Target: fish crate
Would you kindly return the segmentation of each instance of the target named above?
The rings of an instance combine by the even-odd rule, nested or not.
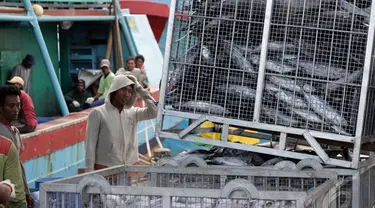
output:
[[[40,204],[41,208],[52,207],[56,208],[61,207],[147,207],[151,208],[160,207],[166,208],[179,207],[203,208],[236,207],[321,207],[330,208],[337,207],[338,199],[335,195],[342,181],[336,172],[326,171],[315,172],[306,170],[298,171],[274,170],[267,168],[250,168],[216,167],[197,168],[134,166],[119,166],[41,184],[40,195]],[[344,201],[351,203],[350,193]]]
[[[375,96],[374,43],[375,19],[375,1],[331,0],[229,0],[225,1],[215,0],[172,0],[159,104],[159,112],[157,120],[157,135],[161,137],[193,141],[298,159],[313,158],[325,164],[356,169],[361,167],[361,151],[374,151],[375,107],[373,101]],[[233,127],[271,133],[273,141],[279,141],[279,147],[274,149],[228,142],[229,127]],[[206,121],[212,122],[219,127],[221,135],[220,141],[197,136],[195,130]],[[178,132],[162,129],[164,118],[171,116],[192,120],[188,127]],[[314,155],[291,151],[287,151],[290,138],[303,141],[315,151]],[[348,148],[352,155],[348,160],[332,156],[326,152],[327,146],[344,149]]]

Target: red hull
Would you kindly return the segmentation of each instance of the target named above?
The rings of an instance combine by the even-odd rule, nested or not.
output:
[[[153,2],[145,0],[120,0],[120,7],[123,9],[129,9],[131,14],[143,14],[147,15],[150,24],[156,40],[159,42],[160,39],[164,30],[166,22],[167,22],[169,15],[169,6],[166,4],[157,2]]]

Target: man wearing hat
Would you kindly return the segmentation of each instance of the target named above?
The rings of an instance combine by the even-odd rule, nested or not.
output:
[[[89,106],[89,107],[93,107],[103,105],[109,89],[115,76],[115,75],[110,69],[110,64],[109,60],[105,59],[103,59],[100,66],[102,71],[103,75],[100,80],[99,87],[99,88],[95,96],[87,99],[86,102]]]
[[[14,76],[11,80],[7,81],[7,84],[15,86],[20,90],[21,94],[20,98],[21,102],[21,108],[19,114],[18,119],[12,122],[12,125],[16,126],[20,132],[21,133],[29,133],[35,131],[36,128],[38,123],[37,120],[34,106],[33,101],[29,95],[23,90],[24,84],[24,82],[22,78],[18,76]]]
[[[36,65],[35,64],[35,59],[33,55],[27,54],[26,56],[21,63],[17,65],[12,69],[12,73],[11,78],[17,76],[21,77],[24,81],[24,87],[23,87],[26,93],[30,93],[30,84],[32,66]]]

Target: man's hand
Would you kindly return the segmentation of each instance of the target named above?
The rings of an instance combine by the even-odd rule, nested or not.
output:
[[[26,195],[26,199],[28,208],[34,208],[34,204],[35,202],[31,195]]]
[[[85,102],[88,104],[91,104],[96,100],[92,97],[88,98],[87,99]]]
[[[1,181],[0,184],[3,184],[8,186],[10,190],[11,194],[10,193],[10,198],[14,198],[16,197],[15,190],[15,185],[13,183],[12,184],[8,178],[7,180]]]
[[[138,93],[138,90],[142,88],[142,87],[137,80],[136,77],[135,77],[132,75],[126,75],[126,77],[130,79],[132,82],[133,80],[134,86],[134,88],[137,93]]]
[[[79,102],[74,100],[72,103],[74,106],[75,107],[77,108],[80,107],[80,103]]]

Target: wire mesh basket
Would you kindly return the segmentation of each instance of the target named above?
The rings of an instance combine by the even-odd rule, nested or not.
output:
[[[338,173],[330,171],[315,172],[311,171],[294,171],[272,170],[268,168],[236,168],[222,167],[192,168],[129,166],[116,167],[42,184],[40,192],[41,207],[174,207],[277,207],[319,207],[330,204],[334,201],[329,193],[336,189],[336,185],[339,181]]]

